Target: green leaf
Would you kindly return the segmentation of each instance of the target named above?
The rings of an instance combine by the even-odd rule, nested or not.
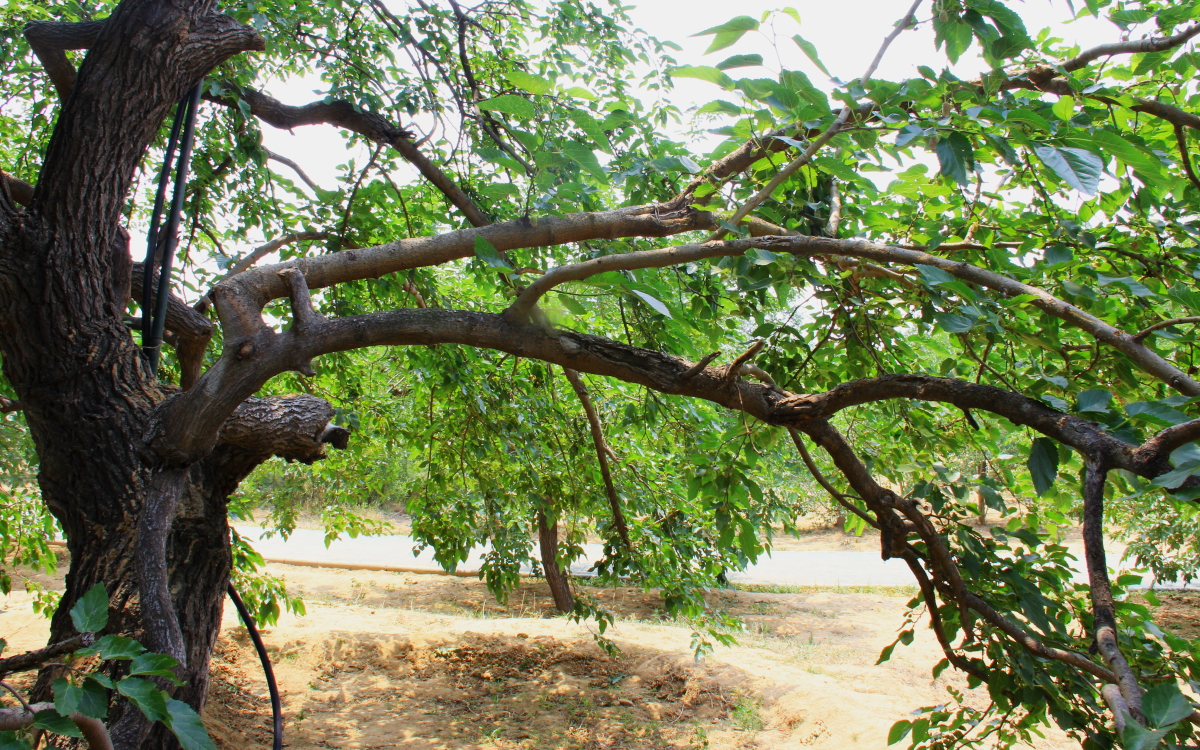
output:
[[[1047,145],[1036,145],[1033,149],[1041,161],[1072,188],[1087,195],[1094,195],[1098,187],[1101,173],[1103,169],[1103,163],[1098,155],[1083,149],[1067,147],[1058,148]]]
[[[104,660],[127,660],[132,659],[145,652],[145,648],[132,638],[115,635],[106,635],[97,640],[92,646],[79,651],[79,655],[97,655]]]
[[[585,315],[587,312],[586,308],[574,297],[560,293],[557,296],[559,303],[570,312],[575,315]]]
[[[1021,123],[1033,126],[1042,131],[1050,131],[1051,129],[1048,121],[1032,111],[1026,110],[1012,110],[1005,114],[1005,121],[1012,122]]]
[[[1077,397],[1077,412],[1088,412],[1109,413],[1109,404],[1113,397],[1111,392],[1101,389],[1090,389],[1079,393]]]
[[[1073,96],[1063,96],[1052,106],[1052,111],[1060,120],[1069,121],[1073,115],[1075,110],[1075,104]]]
[[[0,731],[0,750],[30,750],[31,746],[28,741],[22,738],[18,738],[14,731]]]
[[[671,313],[664,303],[647,293],[633,288],[631,291],[657,312],[669,318],[672,318]]]
[[[1146,153],[1121,136],[1106,130],[1098,128],[1091,133],[1089,138],[1094,144],[1135,170],[1143,178],[1162,179],[1162,163],[1155,157]]]
[[[939,140],[935,148],[939,163],[941,173],[962,185],[969,184],[967,173],[974,170],[975,163],[973,146],[966,136],[958,132],[952,132]]]
[[[80,632],[100,632],[108,623],[108,596],[103,583],[98,582],[81,597],[72,608],[70,614],[74,626]]]
[[[1178,425],[1191,420],[1189,416],[1165,404],[1158,402],[1136,401],[1126,405],[1126,412],[1128,416],[1164,426]]]
[[[132,661],[129,668],[129,675],[134,676],[141,675],[174,678],[175,674],[173,670],[180,663],[169,655],[153,653],[146,653],[139,656]]]
[[[670,74],[675,77],[688,78],[694,78],[716,84],[727,90],[735,89],[735,82],[724,72],[714,67],[683,65],[670,69]]]
[[[64,678],[60,677],[52,681],[52,690],[55,701],[55,709],[60,715],[67,716],[75,712],[77,706],[82,693],[82,689],[74,685]]]
[[[46,730],[56,734],[73,737],[83,737],[82,731],[68,718],[61,715],[53,709],[47,709],[37,713],[32,728]]]
[[[697,37],[735,31],[740,31],[744,32],[759,29],[759,22],[752,17],[743,15],[734,18],[727,22],[696,33],[690,36]]]
[[[915,267],[929,287],[943,284],[955,282],[955,277],[945,270],[932,266],[921,264],[916,264]]]
[[[499,112],[513,115],[521,119],[533,119],[536,115],[536,109],[532,103],[523,97],[515,95],[501,95],[478,103],[479,108],[483,110]]]
[[[84,679],[81,689],[81,695],[78,701],[76,710],[83,715],[99,719],[106,718],[108,703],[108,695],[104,686],[100,681],[90,676]]]
[[[592,150],[581,144],[573,142],[568,142],[563,144],[563,152],[569,159],[577,164],[590,174],[603,180],[607,180],[607,174]]]
[[[1044,259],[1047,265],[1053,266],[1073,261],[1073,252],[1070,247],[1062,245],[1052,245],[1045,250]]]
[[[746,251],[744,255],[752,261],[756,265],[768,265],[776,261],[778,257],[775,253],[759,248],[752,248]]]
[[[732,56],[721,62],[716,65],[717,69],[723,71],[736,68],[745,67],[761,66],[763,63],[763,57],[758,54],[741,54]]]
[[[924,135],[924,129],[917,125],[913,124],[906,125],[898,132],[895,143],[896,147],[903,147],[907,145],[917,138]]]
[[[547,79],[518,70],[514,70],[505,73],[505,78],[515,86],[531,93],[538,95],[542,95],[550,92],[553,88],[553,83]]]
[[[888,736],[888,745],[896,744],[907,737],[912,727],[912,722],[905,720],[900,720],[893,725],[890,730]]]
[[[877,660],[876,665],[878,665],[888,661],[891,657],[898,642],[894,642],[883,648]]]
[[[127,698],[151,721],[158,721],[169,722],[170,718],[166,705],[166,694],[150,681],[145,679],[134,677],[126,677],[116,684],[119,693]]]
[[[810,42],[795,34],[792,39],[810,60],[815,65],[827,76],[831,75],[819,58],[816,47]]]
[[[1200,465],[1193,464],[1184,466],[1155,477],[1152,483],[1165,489],[1171,490],[1179,488],[1186,480],[1195,474],[1200,470]]]
[[[1143,697],[1143,712],[1146,718],[1156,727],[1166,727],[1182,720],[1189,716],[1193,710],[1189,702],[1174,682],[1162,682],[1146,691]]]
[[[481,235],[476,235],[474,242],[475,254],[488,265],[495,268],[511,269],[511,265],[504,259],[500,255],[491,242]]]
[[[1162,738],[1166,736],[1170,730],[1166,729],[1147,730],[1135,721],[1131,719],[1127,719],[1125,728],[1121,737],[1124,750],[1151,750],[1157,747]]]
[[[739,16],[725,23],[695,34],[691,36],[715,35],[714,39],[704,54],[708,54],[733,45],[746,33],[759,28],[759,22],[749,16]]]
[[[938,313],[935,316],[939,326],[944,330],[950,333],[961,333],[969,330],[977,324],[978,319],[963,315],[943,313]]]
[[[587,112],[581,109],[576,108],[571,110],[571,118],[592,140],[599,148],[609,154],[613,153],[612,145],[601,123],[595,119]]]
[[[184,750],[217,750],[209,737],[199,716],[189,705],[181,701],[173,699],[168,699],[165,704],[170,717],[168,725]]]
[[[1050,489],[1057,477],[1058,463],[1058,453],[1057,444],[1051,438],[1040,437],[1033,440],[1027,465],[1033,481],[1036,493],[1040,496]]]

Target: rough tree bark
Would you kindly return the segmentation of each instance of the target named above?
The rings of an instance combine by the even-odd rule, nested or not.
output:
[[[208,659],[219,624],[231,560],[225,507],[229,495],[253,468],[274,454],[309,461],[321,457],[324,442],[344,443],[345,433],[328,427],[332,409],[320,399],[253,400],[237,410],[214,442],[190,461],[171,464],[149,447],[147,439],[156,429],[158,407],[178,392],[150,371],[123,322],[133,265],[120,214],[134,173],[175,100],[213,66],[241,51],[263,48],[258,34],[215,12],[213,3],[176,0],[126,0],[104,21],[88,26],[89,39],[79,42],[68,25],[41,24],[31,29],[40,55],[55,57],[64,99],[36,188],[29,194],[0,191],[0,347],[5,375],[19,395],[39,458],[39,483],[45,503],[63,526],[71,558],[63,603],[51,621],[51,641],[62,640],[75,632],[67,610],[92,585],[102,581],[110,593],[110,631],[153,641],[143,629],[140,584],[136,571],[139,523],[151,483],[165,471],[183,472],[183,485],[175,517],[166,519],[167,585],[182,635],[183,684],[174,695],[200,710],[208,685]],[[109,714],[117,748],[170,747],[175,743],[160,727],[153,731],[139,714],[118,703]],[[92,47],[76,77],[53,52],[85,43]],[[53,669],[40,674],[36,697],[48,698]]]

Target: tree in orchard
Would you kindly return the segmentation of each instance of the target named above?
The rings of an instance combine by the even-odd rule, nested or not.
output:
[[[1142,748],[1192,738],[1198,715],[1176,681],[1200,679],[1197,648],[1152,626],[1147,608],[1125,597],[1128,580],[1110,580],[1102,539],[1106,517],[1190,519],[1200,484],[1195,367],[1200,182],[1192,168],[1200,7],[1197,3],[1089,0],[1077,11],[1112,21],[1114,42],[1083,51],[1023,25],[1016,5],[993,0],[943,0],[896,10],[897,22],[859,78],[819,86],[803,71],[767,67],[761,54],[736,54],[712,65],[677,65],[663,45],[628,30],[620,8],[573,0],[436,5],[125,0],[119,3],[11,2],[6,9],[0,248],[0,344],[5,378],[36,447],[40,495],[65,532],[72,566],[50,639],[73,637],[70,609],[100,582],[111,597],[106,628],[180,661],[174,698],[202,708],[231,557],[226,503],[241,481],[272,455],[312,462],[348,440],[342,415],[370,414],[424,477],[414,532],[451,565],[481,536],[494,542],[487,578],[499,592],[512,586],[534,522],[549,543],[561,518],[591,519],[608,542],[599,573],[663,587],[674,611],[696,616],[721,569],[754,560],[793,505],[770,486],[797,470],[786,446],[857,525],[878,529],[882,556],[905,559],[921,590],[911,620],[924,611],[950,666],[986,688],[987,705],[957,701],[896,725],[892,739],[943,747],[1023,740],[1051,721],[1093,747]],[[154,371],[127,323],[145,276],[125,228],[142,221],[174,105],[201,80],[202,101],[180,243],[194,282],[169,298],[165,323],[175,354]],[[371,153],[335,191],[311,182],[300,165],[261,146],[260,127],[336,126]],[[722,91],[698,112],[727,140],[705,155],[668,136],[671,76],[701,78]],[[918,77],[890,82],[874,75],[889,43],[914,27],[933,27],[937,44]],[[114,693],[106,718],[116,748],[167,747],[173,740]],[[1076,585],[1055,528],[1083,518],[1088,586]],[[267,94],[280,79],[318,74],[325,97],[298,107]],[[707,30],[713,55],[760,31],[765,20],[742,16]],[[944,65],[978,52],[989,71],[964,81]],[[978,494],[1005,523],[985,534],[972,524]],[[239,258],[225,247],[248,232],[277,238]],[[796,45],[825,77],[816,47],[800,35],[768,44]],[[1172,560],[1169,536],[1148,538],[1147,559]],[[410,182],[392,177],[403,162],[421,176]],[[41,698],[58,672],[42,671]],[[801,20],[781,10],[774,28]],[[604,613],[563,599],[580,614]]]

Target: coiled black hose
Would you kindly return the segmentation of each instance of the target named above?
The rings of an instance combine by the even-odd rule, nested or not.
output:
[[[273,745],[273,750],[282,750],[283,732],[283,721],[281,699],[271,663],[260,635],[249,612],[232,583],[228,583],[227,591],[248,631],[259,657],[269,690],[272,705],[274,738]]]

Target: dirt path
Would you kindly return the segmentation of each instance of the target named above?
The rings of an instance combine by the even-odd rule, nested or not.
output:
[[[306,598],[307,616],[282,615],[278,626],[263,631],[283,689],[288,748],[406,748],[459,750],[469,748],[884,748],[890,726],[920,706],[945,702],[945,685],[965,686],[950,671],[933,681],[929,669],[942,657],[928,631],[921,628],[913,645],[899,648],[889,663],[874,665],[880,650],[896,636],[909,595],[886,590],[847,593],[770,594],[738,591],[722,592],[710,602],[746,620],[749,630],[733,648],[722,647],[698,665],[692,656],[690,628],[663,617],[658,596],[630,588],[583,589],[619,616],[609,635],[622,651],[614,657],[602,652],[587,628],[552,615],[545,585],[527,581],[506,606],[497,605],[480,581],[439,576],[335,570],[272,565],[268,570]],[[204,716],[222,750],[270,747],[270,709],[259,665],[232,607],[228,607],[213,667],[214,687]],[[29,612],[26,594],[14,593],[1,601],[0,632],[14,651],[43,645],[47,620]],[[1044,748],[1075,747],[1059,737],[1038,745]]]

